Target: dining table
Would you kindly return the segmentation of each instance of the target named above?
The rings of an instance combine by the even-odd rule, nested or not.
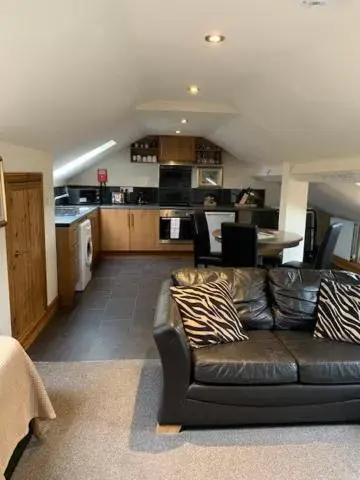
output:
[[[281,230],[267,229],[258,229],[258,254],[261,256],[275,256],[282,252],[284,249],[291,248],[298,246],[303,239],[303,237],[296,233]],[[217,229],[212,232],[213,237],[219,242],[221,242],[221,229]]]

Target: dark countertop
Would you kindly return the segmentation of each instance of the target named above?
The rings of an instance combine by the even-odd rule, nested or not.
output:
[[[55,215],[55,225],[58,227],[69,226],[97,209],[107,209],[152,210],[192,210],[201,209],[210,212],[230,212],[240,210],[232,205],[219,205],[215,207],[204,207],[203,205],[181,206],[164,206],[157,204],[145,204],[141,205],[133,204],[115,204],[110,205],[93,205],[81,206],[77,205],[72,207],[77,207],[80,209],[80,213],[75,215]],[[271,209],[270,207],[259,208],[249,207],[241,207],[240,211],[265,211]]]

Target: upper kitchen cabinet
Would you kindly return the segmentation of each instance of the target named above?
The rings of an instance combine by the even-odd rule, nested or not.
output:
[[[164,163],[168,163],[172,162],[177,163],[183,163],[190,164],[195,163],[195,137],[175,136],[159,136],[159,162]]]

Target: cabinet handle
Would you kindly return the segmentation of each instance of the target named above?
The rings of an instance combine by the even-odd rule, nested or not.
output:
[[[132,218],[132,227],[134,227],[134,214],[131,214]]]
[[[130,230],[130,215],[132,214],[128,213],[128,227]]]

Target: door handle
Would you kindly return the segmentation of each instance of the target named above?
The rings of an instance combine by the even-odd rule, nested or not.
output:
[[[15,256],[16,258],[20,256],[25,254],[26,253],[28,252],[25,250],[21,251],[17,250],[16,252],[15,250]]]

